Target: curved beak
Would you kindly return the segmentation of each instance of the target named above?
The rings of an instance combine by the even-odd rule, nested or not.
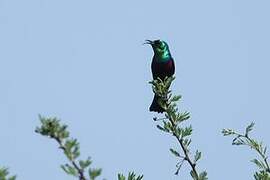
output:
[[[144,40],[146,41],[142,44],[148,44],[153,45],[155,43],[153,41],[149,40]]]

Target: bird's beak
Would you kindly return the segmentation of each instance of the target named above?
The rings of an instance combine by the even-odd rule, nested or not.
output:
[[[153,45],[154,44],[153,41],[149,40],[144,40],[146,41],[142,44],[148,44]]]

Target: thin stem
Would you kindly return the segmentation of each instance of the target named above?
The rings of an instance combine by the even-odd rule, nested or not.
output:
[[[175,132],[173,130],[173,136],[175,136],[181,147],[183,151],[185,156],[184,159],[185,160],[188,162],[192,169],[192,170],[194,173],[197,180],[199,179],[199,177],[198,173],[196,169],[196,164],[192,162],[189,156],[187,148],[184,146],[183,139],[181,139],[177,136]],[[176,127],[176,125],[171,118],[170,116],[169,119],[169,120],[173,126],[174,127]]]

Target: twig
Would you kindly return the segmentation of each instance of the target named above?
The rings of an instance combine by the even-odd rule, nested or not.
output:
[[[84,177],[84,173],[82,169],[80,169],[76,162],[72,159],[70,161],[74,167],[77,171],[79,175],[79,180],[86,180],[85,175]],[[61,138],[55,137],[51,137],[54,139],[58,142],[60,149],[62,149],[64,152],[65,154],[67,151],[65,147],[60,139]]]
[[[180,145],[183,151],[185,156],[184,159],[185,160],[188,162],[192,169],[195,175],[195,178],[198,180],[199,178],[198,172],[197,172],[196,168],[196,164],[192,162],[189,156],[188,151],[184,145],[183,143],[183,139],[180,139],[175,132],[173,132],[173,136],[176,138]],[[173,126],[174,127],[176,127],[176,125],[171,118],[170,116],[169,119],[169,120]]]

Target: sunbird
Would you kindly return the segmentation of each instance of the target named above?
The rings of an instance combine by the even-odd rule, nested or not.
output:
[[[175,72],[175,66],[174,61],[171,55],[168,44],[165,41],[161,40],[155,40],[153,41],[149,40],[145,40],[147,41],[143,44],[149,44],[151,45],[154,52],[154,55],[152,59],[151,67],[153,79],[155,80],[159,77],[162,81],[163,79],[164,81],[165,77],[171,77]],[[155,94],[154,97],[154,98],[150,107],[149,110],[154,112],[163,113],[164,111],[164,109],[159,105],[158,100],[159,96]]]

